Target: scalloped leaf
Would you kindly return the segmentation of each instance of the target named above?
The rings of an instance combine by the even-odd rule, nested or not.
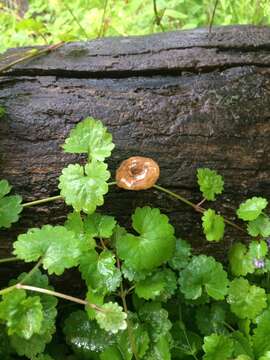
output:
[[[163,270],[159,270],[155,272],[149,276],[144,280],[138,282],[135,286],[135,292],[138,297],[146,299],[146,300],[159,298],[157,300],[163,301],[167,301],[174,293],[177,287],[176,277],[173,271],[169,269],[165,269]]]
[[[234,345],[233,339],[229,337],[224,335],[213,334],[205,337],[204,340],[203,350],[205,351],[205,355],[203,356],[203,360],[229,360],[233,353]]]
[[[77,124],[75,128],[71,130],[69,137],[65,140],[65,144],[63,146],[65,152],[72,153],[87,153],[91,160],[97,160],[102,161],[106,158],[110,156],[114,146],[112,142],[112,135],[108,133],[106,128],[101,121],[95,119],[88,117]]]
[[[268,309],[262,313],[256,320],[257,327],[254,330],[254,334],[252,337],[253,345],[256,358],[258,358],[265,355],[265,352],[270,351],[270,309]]]
[[[174,228],[169,224],[169,220],[167,216],[160,213],[159,209],[155,208],[145,207],[143,208],[137,208],[132,217],[132,227],[141,235],[137,236],[129,233],[117,239],[116,244],[117,253],[120,259],[124,260],[127,266],[137,271],[154,269],[171,258],[175,250],[175,245]]]
[[[228,334],[228,330],[224,324],[226,320],[226,312],[224,304],[218,304],[214,303],[210,305],[204,305],[197,307],[196,312],[196,323],[200,331],[204,335],[211,335],[212,333],[223,334]]]
[[[248,199],[240,205],[240,206],[236,212],[239,218],[245,221],[251,221],[256,219],[262,212],[266,207],[268,203],[268,202],[265,198],[259,197],[253,197],[249,199]]]
[[[232,273],[236,276],[245,276],[249,273],[253,273],[255,269],[253,263],[253,258],[244,244],[238,242],[233,244],[229,252],[229,260],[230,266]]]
[[[228,294],[227,301],[230,305],[231,311],[235,314],[241,319],[255,319],[263,310],[267,305],[267,300],[265,290],[261,288],[254,285],[250,285],[248,281],[241,277],[239,278],[235,278],[230,284]]]
[[[270,236],[270,221],[269,217],[263,214],[261,214],[254,220],[249,222],[247,228],[249,235],[256,237],[260,235],[263,237],[267,237]]]
[[[224,219],[221,215],[216,214],[215,210],[209,209],[203,212],[202,221],[203,230],[207,240],[210,241],[219,241],[223,238],[225,226]]]
[[[181,291],[184,295],[186,299],[191,299],[195,300],[202,296],[204,288],[208,295],[217,300],[223,300],[226,294],[227,294],[229,281],[228,282],[227,273],[223,269],[222,264],[216,261],[213,257],[209,257],[205,255],[201,255],[197,256],[194,256],[187,266],[180,274],[179,282]]]
[[[172,324],[169,319],[169,315],[167,310],[163,309],[160,302],[145,302],[139,309],[138,313],[140,320],[146,327],[148,333],[152,342],[156,342],[160,339],[167,336],[172,326]]]
[[[121,330],[125,330],[127,327],[127,323],[126,321],[127,315],[123,310],[123,308],[116,303],[110,302],[106,303],[99,307],[101,310],[96,312],[96,320],[100,327],[108,332],[115,334],[119,331]]]
[[[105,331],[99,327],[96,321],[89,319],[87,313],[81,310],[77,310],[79,311],[72,312],[66,320],[64,327],[64,332],[66,339],[67,343],[71,346],[72,350],[80,357],[90,359],[94,355],[105,350],[108,347],[115,343],[115,337],[111,334]]]
[[[47,343],[51,342],[52,335],[55,331],[55,321],[57,314],[56,306],[58,302],[56,297],[44,294],[39,294],[41,303],[43,308],[43,319],[40,330],[39,334],[34,334],[30,339],[26,340],[19,336],[15,335],[11,335],[11,341],[12,345],[15,349],[19,355],[28,357],[32,359],[38,354],[43,352]],[[49,286],[48,277],[37,269],[24,283],[30,285],[52,290],[54,290],[52,286]],[[22,273],[17,280],[13,281],[9,284],[14,284],[21,280],[25,278],[26,273]],[[37,294],[29,292],[28,296],[34,296]]]
[[[66,203],[73,206],[76,211],[83,211],[89,214],[93,213],[96,209],[97,206],[103,205],[104,201],[103,197],[108,191],[108,186],[107,181],[110,177],[110,173],[107,169],[107,164],[95,161],[83,166],[76,164],[71,164],[62,170],[62,174],[59,179],[59,189],[61,190],[61,194],[65,199]]]
[[[22,234],[18,236],[18,240],[14,242],[14,250],[13,252],[18,258],[28,262],[36,261],[42,257],[42,262],[44,269],[48,270],[49,274],[55,273],[57,275],[61,275],[64,271],[64,270],[78,265],[79,257],[81,253],[80,248],[81,243],[80,239],[76,237],[74,233],[61,226],[44,225],[42,228],[35,228],[28,230],[27,234]]]
[[[116,224],[115,218],[113,216],[103,215],[102,215],[98,213],[94,213],[92,214],[87,216],[84,223],[85,223],[85,230],[87,234],[93,237],[104,238],[109,238],[112,236],[114,228],[115,228]]]
[[[111,251],[107,250],[102,251],[99,255],[93,249],[92,251],[86,252],[82,254],[79,261],[80,265],[79,269],[80,269],[83,278],[86,282],[88,286],[97,291],[103,294],[109,293],[115,291],[120,285],[122,277],[120,270],[115,266],[116,262],[115,255]]]
[[[4,180],[0,180],[0,228],[8,228],[10,227],[12,223],[17,222],[19,218],[19,214],[20,214],[23,208],[21,204],[22,200],[22,197],[18,195],[14,195],[6,196],[10,191],[11,190],[11,186],[9,185],[8,181]]]
[[[203,197],[206,199],[211,201],[215,200],[216,193],[217,194],[221,194],[223,190],[224,182],[221,175],[218,174],[215,170],[211,170],[208,168],[199,168],[201,169],[197,169],[197,177],[198,183],[200,187],[200,191],[203,193]]]
[[[176,242],[176,247],[175,252],[173,256],[169,261],[169,265],[172,269],[177,270],[181,270],[185,268],[190,260],[191,256],[191,245],[186,241],[181,239],[177,239]]]
[[[43,308],[39,296],[27,297],[26,292],[23,290],[16,289],[8,293],[2,295],[2,300],[0,303],[0,319],[6,322],[8,330],[8,334],[11,335],[16,334],[26,339],[30,339],[33,334],[40,332],[43,319]]]

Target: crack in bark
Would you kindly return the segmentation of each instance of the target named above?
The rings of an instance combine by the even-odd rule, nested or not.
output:
[[[26,76],[30,77],[43,76],[55,76],[63,78],[84,79],[119,79],[124,78],[139,77],[168,76],[180,76],[189,74],[192,75],[206,74],[214,72],[221,72],[223,71],[241,67],[245,67],[250,68],[255,67],[268,69],[270,66],[270,60],[269,64],[239,62],[239,63],[225,65],[213,65],[194,68],[195,66],[179,68],[163,68],[139,70],[111,70],[97,71],[75,70],[53,69],[14,69],[11,71],[4,74],[5,77],[11,76],[9,77],[17,76],[15,77]],[[0,81],[1,79],[1,73],[0,75]]]

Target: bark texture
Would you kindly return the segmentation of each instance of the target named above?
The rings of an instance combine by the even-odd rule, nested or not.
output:
[[[0,178],[6,178],[13,186],[16,193],[20,193],[26,201],[58,194],[58,178],[62,168],[70,162],[78,161],[78,157],[63,153],[60,146],[72,127],[87,116],[101,119],[112,133],[116,147],[109,162],[113,178],[116,166],[124,159],[133,155],[141,155],[154,158],[159,164],[161,169],[159,184],[175,191],[196,202],[201,199],[196,183],[196,169],[201,166],[218,170],[225,177],[225,192],[214,207],[233,220],[235,207],[246,197],[261,194],[270,199],[270,27],[237,26],[214,28],[210,37],[207,29],[173,32],[142,37],[110,38],[82,43],[69,43],[49,54],[19,65],[0,77],[0,104],[6,108],[6,115],[0,122]],[[127,223],[131,214],[136,206],[150,205],[159,207],[170,216],[179,236],[191,240],[197,251],[205,251],[220,257],[224,256],[224,248],[234,240],[246,237],[239,232],[228,229],[225,243],[211,245],[204,240],[200,228],[200,216],[186,206],[154,190],[130,192],[113,188],[107,196],[104,211],[114,214],[122,225]],[[69,209],[60,202],[24,210],[20,221],[9,230],[0,232],[0,257],[9,256],[16,235],[30,227],[51,223],[62,223]],[[21,56],[26,49],[16,49],[9,52],[10,58]]]

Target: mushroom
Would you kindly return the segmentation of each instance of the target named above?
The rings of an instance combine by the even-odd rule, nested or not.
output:
[[[153,159],[145,157],[135,156],[127,159],[122,162],[116,172],[116,178],[117,186],[129,190],[142,190],[151,188],[156,182],[159,177],[160,173],[159,167],[157,163]]]

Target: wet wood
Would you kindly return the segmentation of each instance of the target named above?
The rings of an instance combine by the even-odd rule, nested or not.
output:
[[[22,195],[25,201],[29,201],[58,194],[58,178],[62,168],[70,162],[83,162],[83,158],[62,153],[61,145],[73,126],[87,116],[101,119],[112,133],[116,146],[109,164],[113,178],[117,165],[127,157],[137,155],[151,157],[158,162],[161,170],[159,184],[177,192],[196,202],[201,200],[196,181],[196,168],[208,167],[219,171],[225,178],[225,191],[216,204],[207,204],[225,213],[228,218],[234,219],[234,210],[242,200],[249,196],[260,195],[270,198],[270,27],[237,26],[233,27],[213,28],[210,38],[207,29],[183,31],[141,37],[111,38],[82,43],[70,43],[50,54],[19,65],[0,77],[0,104],[6,108],[6,115],[0,122],[0,178],[8,179],[16,192]],[[203,238],[200,227],[200,216],[186,206],[154,190],[131,192],[112,188],[106,199],[106,204],[102,210],[115,215],[122,225],[130,225],[130,215],[137,206],[149,205],[158,207],[169,216],[176,227],[178,236],[191,240],[197,252],[205,251],[224,259],[224,250],[232,241],[247,238],[239,232],[228,229],[225,241],[221,244],[208,244]],[[20,222],[7,231],[0,231],[0,249],[1,257],[9,256],[17,234],[31,227],[49,223],[63,223],[69,209],[60,201],[55,203],[28,209],[23,212]],[[24,53],[25,49],[10,50],[8,56],[17,57]],[[6,62],[2,59],[0,66]]]

